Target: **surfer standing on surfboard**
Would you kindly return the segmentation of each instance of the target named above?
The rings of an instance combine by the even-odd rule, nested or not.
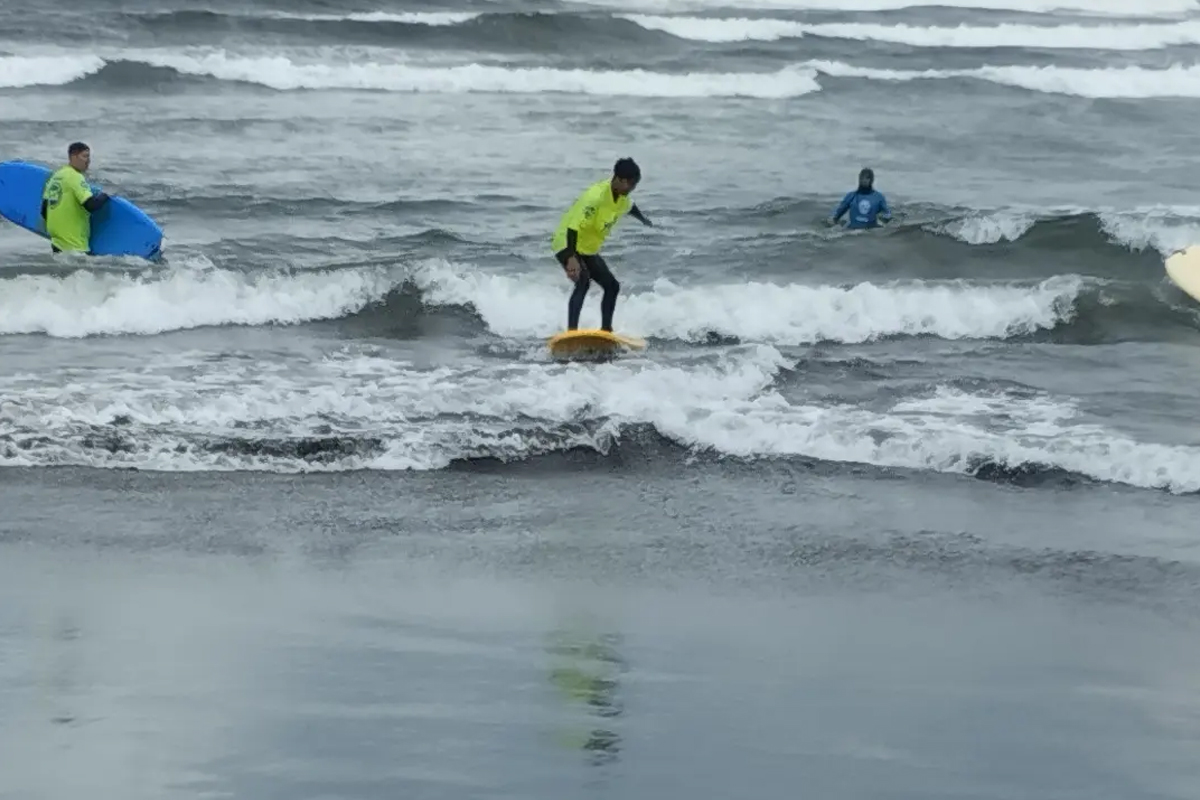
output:
[[[68,163],[53,173],[44,187],[41,212],[51,243],[52,252],[56,253],[65,251],[88,252],[90,240],[90,214],[100,209],[109,198],[104,192],[95,193],[83,178],[90,165],[90,148],[82,142],[74,142],[68,148]]]
[[[891,220],[891,211],[883,194],[873,188],[874,174],[870,168],[864,168],[860,171],[858,188],[848,193],[839,204],[829,220],[830,225],[836,224],[841,217],[849,212],[846,229],[862,229],[878,227],[878,219],[882,219],[885,223]]]
[[[595,183],[583,192],[562,217],[551,242],[556,258],[575,285],[568,304],[568,330],[576,330],[584,300],[592,280],[599,284],[604,292],[601,303],[602,330],[612,332],[612,320],[620,285],[598,252],[612,228],[622,215],[628,213],[648,227],[652,224],[631,200],[629,196],[641,179],[640,167],[630,158],[622,158],[615,163],[612,177]]]

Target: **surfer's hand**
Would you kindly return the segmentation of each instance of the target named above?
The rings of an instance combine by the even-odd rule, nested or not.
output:
[[[572,282],[577,282],[580,274],[580,267],[577,259],[573,255],[566,261],[565,270],[568,277]]]

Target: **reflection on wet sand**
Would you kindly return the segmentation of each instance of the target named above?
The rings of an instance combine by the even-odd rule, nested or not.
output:
[[[613,633],[589,635],[577,628],[573,630],[561,629],[552,634],[547,650],[555,658],[549,679],[570,704],[580,704],[591,719],[588,725],[561,733],[559,739],[569,746],[583,750],[594,765],[614,762],[619,756],[622,740],[615,723],[625,710],[619,694],[621,686],[619,676],[629,668],[618,649],[622,643],[621,635]]]

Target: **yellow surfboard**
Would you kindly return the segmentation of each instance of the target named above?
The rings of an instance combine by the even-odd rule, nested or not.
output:
[[[1184,249],[1173,252],[1165,261],[1166,272],[1170,279],[1183,291],[1196,300],[1200,302],[1200,246],[1193,245]]]
[[[646,344],[644,340],[634,337],[629,337],[598,329],[580,329],[558,333],[547,341],[552,357],[603,356],[614,355],[623,350],[640,350],[645,348]]]

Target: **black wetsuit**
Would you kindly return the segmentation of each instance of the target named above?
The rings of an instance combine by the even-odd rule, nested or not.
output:
[[[564,269],[570,257],[574,255],[580,266],[580,272],[568,305],[568,330],[578,330],[578,324],[585,298],[592,280],[600,285],[604,292],[601,302],[601,329],[609,332],[613,330],[613,317],[620,288],[620,283],[613,275],[603,257],[598,253],[590,255],[580,254],[575,251],[578,233],[575,229],[567,229],[567,247],[555,254],[557,259]],[[648,220],[635,205],[630,210],[630,215],[649,225]]]

